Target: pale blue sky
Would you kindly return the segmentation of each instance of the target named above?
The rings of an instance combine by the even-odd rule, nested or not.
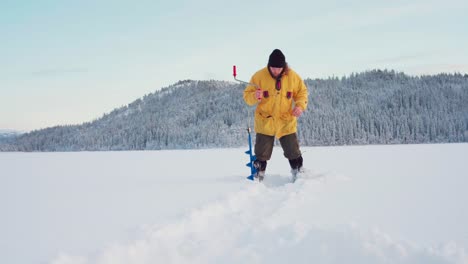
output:
[[[304,78],[325,78],[332,75],[341,76],[376,68],[393,69],[415,75],[448,72],[468,73],[468,0],[369,1],[249,1],[245,0],[229,1],[202,0],[191,1],[0,1],[0,129],[32,130],[56,125],[75,124],[90,121],[115,108],[183,79],[204,79],[232,80],[232,65],[237,64],[240,79],[248,80],[255,71],[266,65],[268,56],[274,48],[279,48],[285,53],[288,63]]]

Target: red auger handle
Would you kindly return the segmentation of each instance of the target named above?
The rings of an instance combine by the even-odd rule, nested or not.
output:
[[[233,65],[233,74],[234,78],[235,78],[237,74],[236,71],[236,67],[237,66]]]

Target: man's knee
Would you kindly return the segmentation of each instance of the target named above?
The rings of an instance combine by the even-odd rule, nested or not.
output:
[[[255,151],[256,158],[259,160],[265,161],[270,160],[272,154],[274,141],[274,136],[270,136],[262,134],[256,134]]]
[[[284,152],[284,156],[289,160],[293,160],[298,158],[302,155],[301,154],[297,137],[297,133],[293,133],[282,137],[280,138],[280,142]]]

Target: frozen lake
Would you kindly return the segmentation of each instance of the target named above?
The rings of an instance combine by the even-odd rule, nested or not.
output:
[[[466,191],[468,184],[468,144],[439,144],[435,145],[402,145],[334,147],[310,147],[302,149],[307,173],[294,184],[288,183],[289,165],[280,148],[275,146],[272,160],[268,164],[266,181],[262,184],[244,180],[250,170],[244,165],[249,160],[243,149],[111,152],[37,153],[0,153],[0,244],[0,263],[241,263],[311,263],[468,263],[468,195]]]

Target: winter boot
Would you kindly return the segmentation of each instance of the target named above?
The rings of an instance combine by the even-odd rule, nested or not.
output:
[[[255,160],[254,163],[254,167],[257,171],[257,172],[254,177],[260,181],[261,182],[262,182],[265,176],[265,172],[267,163],[266,161]]]
[[[303,171],[302,167],[303,165],[303,160],[302,156],[299,156],[298,158],[290,160],[289,161],[291,168],[292,178],[292,182],[295,182],[297,178]]]

